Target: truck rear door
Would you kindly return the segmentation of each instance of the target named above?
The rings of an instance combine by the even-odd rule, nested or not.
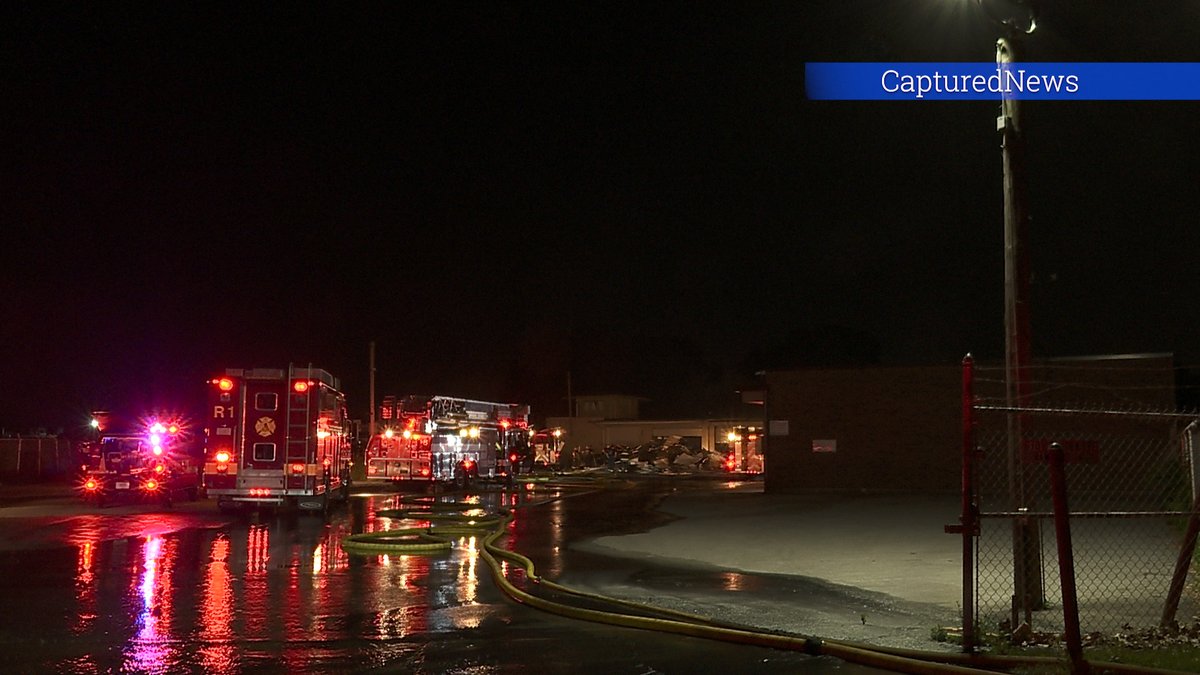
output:
[[[269,470],[281,473],[285,462],[287,422],[284,383],[278,381],[247,379],[245,384],[243,443],[239,466],[251,473]]]

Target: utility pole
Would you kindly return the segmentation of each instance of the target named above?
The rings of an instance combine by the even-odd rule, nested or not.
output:
[[[376,415],[375,392],[376,364],[375,366],[375,341],[369,342],[369,403],[370,407],[369,416],[368,438],[373,437],[376,433]]]
[[[1020,100],[1011,95],[1003,93],[997,127],[1002,134],[1004,211],[1006,405],[1008,409],[1008,471],[1011,508],[1015,512],[1028,508],[1021,449],[1023,434],[1023,414],[1011,410],[1027,407],[1030,398],[1029,369],[1031,358],[1031,337],[1029,303],[1030,267],[1027,245],[1027,231],[1025,145],[1022,125]],[[1013,524],[1014,584],[1013,628],[1031,621],[1033,610],[1041,607],[1044,595],[1040,575],[1041,558],[1039,528],[1036,519],[1017,518]],[[996,61],[1002,77],[1011,65],[1019,60],[1016,48],[1016,32],[1012,30],[1010,35],[997,40]]]

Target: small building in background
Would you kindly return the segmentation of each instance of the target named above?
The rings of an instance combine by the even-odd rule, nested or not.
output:
[[[605,394],[573,397],[574,417],[547,417],[547,426],[562,430],[563,451],[579,450],[599,452],[610,446],[635,447],[666,442],[685,446],[693,451],[704,450],[717,453],[724,457],[733,456],[733,471],[763,472],[762,440],[763,422],[761,416],[751,416],[711,419],[644,420],[639,418],[640,397],[624,395]]]

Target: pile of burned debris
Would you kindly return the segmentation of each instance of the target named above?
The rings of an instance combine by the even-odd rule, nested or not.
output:
[[[601,450],[586,447],[563,451],[562,464],[565,468],[605,468],[618,472],[657,473],[710,472],[725,471],[723,455],[701,448],[691,448],[681,442],[681,437],[669,436],[662,439],[636,446],[610,445]]]

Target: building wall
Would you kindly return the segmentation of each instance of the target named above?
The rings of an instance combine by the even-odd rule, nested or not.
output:
[[[768,492],[789,493],[814,490],[867,491],[909,490],[956,491],[961,489],[962,366],[954,366],[818,369],[766,373],[766,417],[768,426],[765,487]],[[1168,410],[1174,408],[1175,384],[1172,356],[1155,354],[1047,360],[1030,366],[1031,406]],[[979,401],[1001,405],[1005,402],[1003,365],[977,365],[975,397]],[[1039,431],[1070,435],[1083,431],[1128,434],[1129,423],[1071,417]],[[1116,453],[1106,453],[1104,462],[1121,461]]]
[[[784,493],[812,490],[957,490],[960,484],[961,369],[957,367],[910,367],[906,368],[826,369],[767,373],[766,417],[768,421],[765,490]],[[781,434],[780,422],[786,422],[786,435]],[[814,441],[819,441],[819,451],[814,451]]]
[[[547,417],[547,426],[551,428],[558,428],[563,430],[563,447],[572,448],[579,447],[604,448],[603,430],[598,425],[599,420],[590,418],[576,417]]]
[[[574,396],[574,403],[575,415],[582,418],[601,419],[638,419],[640,397],[624,395],[594,395],[592,396]]]

